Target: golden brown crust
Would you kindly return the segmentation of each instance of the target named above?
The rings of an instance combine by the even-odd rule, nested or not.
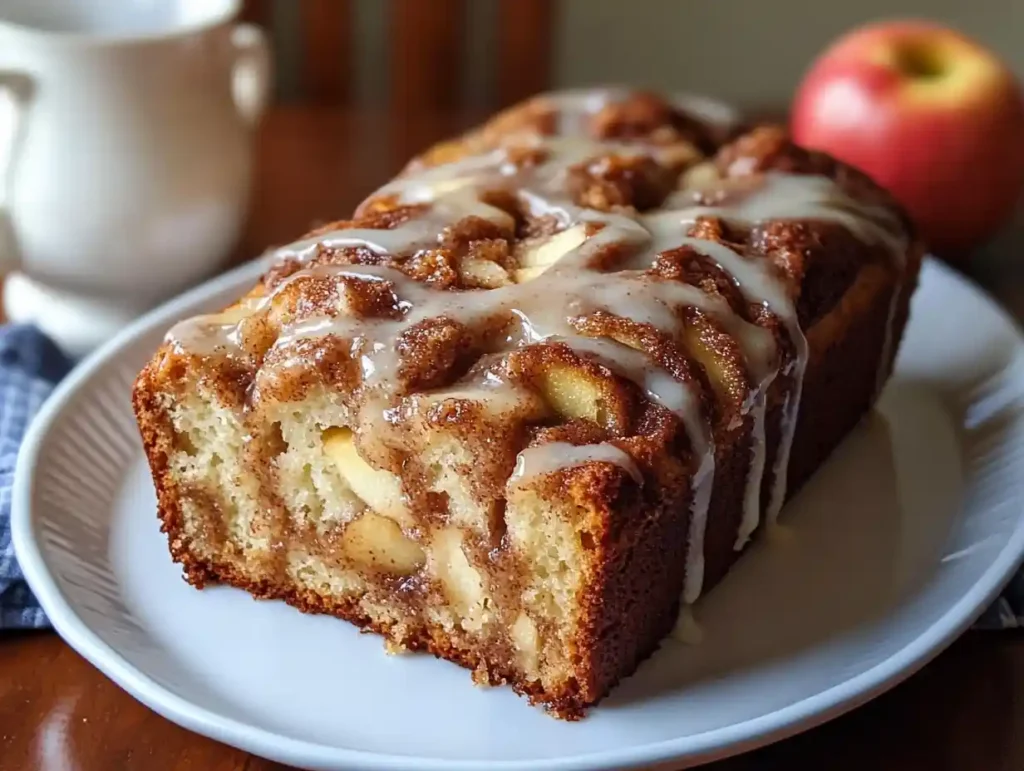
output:
[[[507,191],[492,191],[485,200],[511,216],[511,227],[471,216],[438,228],[436,242],[403,256],[347,244],[317,245],[301,259],[285,256],[226,316],[259,298],[271,298],[238,323],[231,350],[194,351],[173,341],[163,345],[135,382],[133,401],[172,556],[195,587],[221,580],[258,596],[282,599],[304,611],[329,613],[384,635],[396,645],[429,652],[472,669],[479,682],[506,683],[562,718],[577,719],[653,652],[675,622],[689,544],[694,481],[700,459],[678,417],[608,365],[555,340],[496,354],[509,331],[508,318],[471,324],[444,315],[424,319],[396,334],[396,394],[415,401],[457,383],[473,389],[490,376],[530,397],[509,413],[490,415],[472,398],[447,397],[391,426],[392,435],[370,443],[357,434],[358,453],[374,468],[395,474],[407,504],[404,536],[420,541],[457,519],[453,501],[436,489],[437,464],[415,433],[425,429],[469,449],[471,461],[451,461],[468,481],[467,496],[486,517],[481,529],[463,545],[507,631],[514,619],[506,599],[522,593],[526,565],[508,544],[505,487],[520,451],[560,441],[576,447],[604,443],[626,452],[641,479],[623,465],[596,462],[559,469],[537,481],[534,491],[574,510],[571,533],[581,544],[579,611],[571,638],[563,641],[573,676],[543,685],[514,662],[514,646],[506,630],[482,640],[440,627],[424,614],[438,588],[420,574],[408,580],[369,571],[367,592],[405,603],[407,618],[388,621],[368,614],[357,597],[303,588],[286,576],[285,554],[290,540],[328,559],[344,531],[296,525],[280,496],[276,459],[286,448],[272,410],[326,392],[339,415],[354,416],[375,395],[361,392],[361,359],[352,337],[339,333],[300,339],[285,349],[274,344],[285,331],[305,322],[353,318],[372,324],[396,322],[406,314],[404,278],[452,297],[510,285],[528,247],[564,229],[557,216],[532,213]],[[791,495],[872,405],[897,351],[922,254],[916,243],[895,260],[884,244],[868,242],[838,223],[772,219],[752,225],[706,215],[684,232],[762,263],[790,290],[809,351],[788,474]],[[771,172],[826,177],[856,201],[900,212],[870,180],[825,156],[794,147],[778,128],[762,127],[723,144],[723,133],[642,92],[597,106],[585,114],[581,131],[597,140],[644,141],[665,151],[660,160],[609,152],[571,166],[564,177],[566,195],[579,206],[607,213],[656,211],[684,174],[714,172],[720,185],[695,189],[694,205],[716,206],[751,195]],[[691,386],[714,433],[716,470],[705,538],[705,589],[712,588],[739,556],[736,541],[756,437],[748,396],[758,385],[734,334],[714,314],[688,307],[680,319],[686,345],[649,322],[599,311],[570,318],[570,327],[586,338],[615,340],[645,354],[675,382]],[[270,518],[249,528],[273,541],[271,563],[256,575],[216,552],[235,548],[219,524],[231,504],[215,491],[183,487],[169,460],[188,440],[175,429],[173,406],[198,389],[242,418],[259,507]],[[644,281],[687,283],[722,301],[738,319],[766,330],[779,350],[775,367],[796,360],[795,342],[778,316],[744,296],[733,277],[709,255],[685,245],[664,250],[644,270]],[[545,160],[516,137],[558,134],[563,115],[544,97],[499,115],[477,131],[429,150],[407,167],[405,176],[486,151],[503,151],[508,164],[525,168]],[[363,229],[392,230],[431,215],[427,205],[407,205],[387,191],[363,203],[351,218],[314,231],[311,238]],[[766,395],[766,468],[773,468],[784,430],[784,406],[796,377],[791,369],[771,382]],[[564,371],[592,393],[593,414],[558,402],[559,374]],[[337,272],[338,266],[378,266],[396,271],[371,282]],[[613,246],[595,261],[612,267],[620,257]],[[770,499],[774,474],[763,474],[761,500]],[[186,505],[204,513],[189,519]]]

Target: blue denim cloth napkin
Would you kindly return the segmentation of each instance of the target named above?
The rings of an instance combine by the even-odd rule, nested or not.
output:
[[[15,557],[10,524],[14,470],[20,443],[30,421],[60,379],[71,369],[72,363],[48,338],[31,326],[8,325],[0,328],[0,629],[40,628],[49,626],[47,618],[29,589]]]
[[[19,444],[31,418],[38,410],[57,382],[70,370],[72,363],[48,338],[30,326],[9,325],[0,328],[0,629],[38,628],[50,625],[27,585],[15,558],[10,529],[11,489]],[[978,628],[995,629],[1024,628],[1024,570],[1018,574],[999,600],[991,606],[977,623]]]

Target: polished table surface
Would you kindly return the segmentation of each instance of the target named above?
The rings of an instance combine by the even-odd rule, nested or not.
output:
[[[884,696],[825,725],[762,750],[708,766],[709,771],[863,771],[1022,771],[1024,767],[1024,631],[970,632],[919,673]],[[50,632],[0,633],[0,771],[171,771],[267,771],[285,768],[188,732],[151,712],[119,689]],[[396,172],[404,160],[425,145],[466,125],[474,116],[445,114],[394,122],[383,115],[309,108],[277,108],[270,113],[260,131],[256,146],[257,169],[251,220],[238,255],[256,255],[269,245],[283,243],[315,225],[345,216],[363,196]],[[1006,246],[996,256],[978,258],[969,269],[972,275],[1024,319],[1024,255]]]

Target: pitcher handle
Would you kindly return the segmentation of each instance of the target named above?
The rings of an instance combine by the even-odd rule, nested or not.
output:
[[[267,38],[261,27],[247,22],[242,22],[235,25],[231,33],[231,41],[234,58],[232,77],[232,87],[234,99],[239,113],[248,125],[255,126],[265,110],[271,90],[272,80],[272,56]]]
[[[25,112],[32,95],[34,83],[29,76],[21,72],[0,70],[0,91],[10,97],[10,110],[6,126],[0,123],[0,204],[0,276],[18,268],[21,261],[9,208],[13,189],[14,169],[23,146],[26,126]]]

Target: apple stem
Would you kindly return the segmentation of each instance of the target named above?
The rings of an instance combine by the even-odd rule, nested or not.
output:
[[[920,41],[907,41],[896,48],[896,66],[904,73],[914,78],[927,79],[936,79],[942,77],[946,71],[946,63],[941,53],[934,45]]]

